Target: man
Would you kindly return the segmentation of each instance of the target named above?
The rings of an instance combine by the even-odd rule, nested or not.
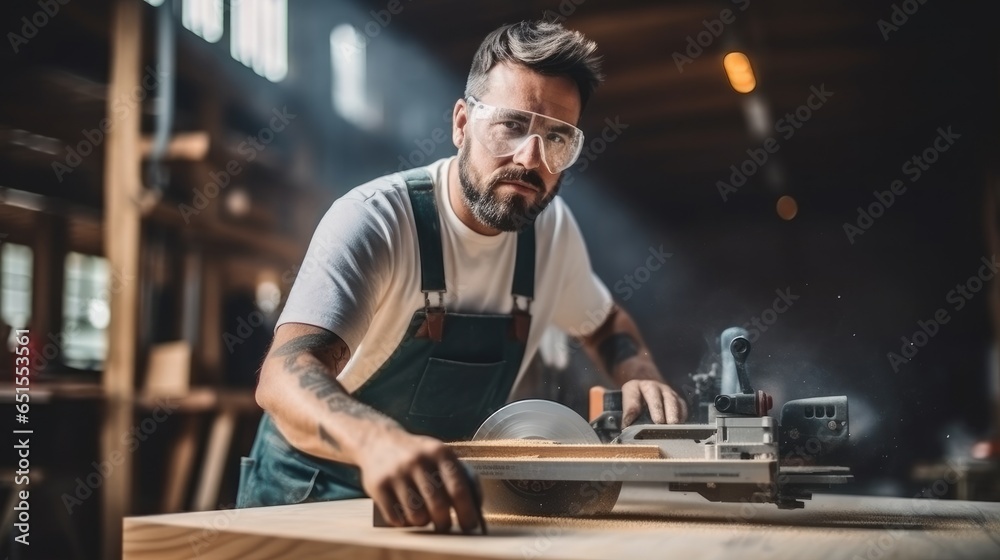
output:
[[[422,526],[432,521],[437,531],[450,531],[452,508],[464,532],[476,528],[477,516],[466,477],[442,440],[468,439],[488,415],[503,405],[549,324],[582,339],[585,348],[623,388],[626,426],[646,408],[654,422],[680,422],[686,415],[685,403],[662,379],[632,319],[613,302],[605,285],[592,273],[583,240],[570,211],[556,195],[562,172],[575,162],[584,140],[577,126],[582,109],[601,78],[594,43],[553,23],[524,22],[499,28],[486,38],[473,59],[464,97],[456,102],[453,113],[453,140],[459,154],[416,170],[377,179],[336,200],[318,227],[276,329],[274,341],[263,364],[256,396],[266,413],[250,456],[242,461],[239,505],[243,507],[370,496],[390,524]]]

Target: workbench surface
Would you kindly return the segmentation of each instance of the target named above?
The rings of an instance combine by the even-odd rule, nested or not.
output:
[[[765,558],[769,560],[811,558],[854,560],[1000,558],[1000,503],[850,496],[816,495],[803,510],[778,510],[773,504],[723,504],[707,502],[697,495],[626,486],[612,516],[582,519],[488,516],[489,536],[436,535],[428,529],[389,529],[372,527],[372,502],[366,499],[239,510],[229,510],[127,518],[124,522],[124,560],[221,559],[370,559],[513,558],[638,560],[648,558]]]

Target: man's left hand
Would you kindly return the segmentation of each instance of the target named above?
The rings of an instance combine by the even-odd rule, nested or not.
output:
[[[667,384],[660,381],[645,379],[634,379],[622,385],[622,399],[623,407],[622,428],[626,427],[632,424],[640,415],[644,408],[648,410],[651,420],[657,424],[676,424],[684,421],[687,416],[687,406],[685,400],[681,397]]]

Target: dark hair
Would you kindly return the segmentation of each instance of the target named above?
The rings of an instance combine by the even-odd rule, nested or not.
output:
[[[580,32],[567,30],[559,24],[541,21],[523,21],[519,23],[505,25],[491,32],[484,40],[474,55],[465,90],[465,96],[482,97],[486,91],[487,73],[498,63],[513,63],[521,65],[541,74],[553,76],[567,76],[575,82],[579,90],[581,109],[585,106],[590,96],[603,79],[600,69],[600,57],[595,53],[597,46],[595,42],[588,39]]]

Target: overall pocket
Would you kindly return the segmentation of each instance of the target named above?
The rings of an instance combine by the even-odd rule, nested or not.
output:
[[[503,375],[505,361],[489,363],[469,363],[430,357],[415,392],[409,411],[410,415],[434,418],[453,418],[458,420],[477,416],[489,400],[493,399],[497,384]]]
[[[294,504],[308,501],[316,484],[320,470],[298,457],[302,454],[290,446],[271,423],[262,423],[262,429],[258,434],[258,440],[255,444],[250,457],[241,459],[241,475],[238,492],[238,507],[253,507]]]
[[[315,485],[319,470],[298,460],[291,454],[284,454],[272,453],[267,456],[255,473],[254,481],[250,494],[260,500],[260,505],[278,505],[297,504],[307,501]]]

